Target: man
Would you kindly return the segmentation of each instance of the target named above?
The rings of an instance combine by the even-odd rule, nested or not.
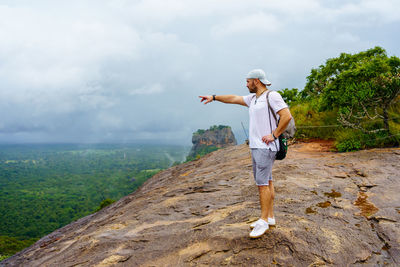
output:
[[[260,69],[256,69],[249,72],[247,76],[247,84],[250,94],[245,96],[229,95],[217,95],[199,96],[201,100],[205,104],[215,101],[231,104],[237,104],[249,107],[249,146],[251,151],[254,179],[258,187],[261,210],[261,217],[249,227],[254,228],[250,233],[250,238],[257,238],[263,235],[269,229],[269,225],[275,225],[275,220],[273,211],[274,189],[272,178],[272,168],[275,158],[276,153],[279,149],[279,142],[278,137],[283,133],[292,117],[287,105],[278,92],[268,90],[267,86],[272,85],[266,78],[265,72]],[[276,115],[279,122],[278,126],[267,105],[267,95],[268,93],[269,104]]]

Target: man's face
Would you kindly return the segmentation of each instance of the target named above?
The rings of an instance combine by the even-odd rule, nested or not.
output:
[[[256,93],[257,89],[256,85],[255,84],[255,79],[247,79],[247,88],[248,88],[250,93]]]

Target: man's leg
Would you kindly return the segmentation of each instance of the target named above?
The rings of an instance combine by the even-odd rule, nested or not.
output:
[[[271,204],[270,205],[271,196],[270,187],[268,186],[258,186],[259,192],[260,203],[261,209],[261,219],[268,221],[268,216],[270,212],[270,208]]]
[[[276,152],[266,149],[252,149],[252,154],[253,172],[256,183],[258,187],[261,211],[261,217],[264,221],[268,222],[268,217],[273,216],[273,210],[271,210],[273,205],[271,202],[271,197],[274,193],[273,184],[271,187],[272,177],[272,167],[275,157]],[[254,227],[254,222],[250,227]]]
[[[269,184],[270,198],[268,210],[268,217],[270,218],[274,218],[274,213],[273,209],[274,199],[275,195],[274,188],[272,180],[271,181],[270,179]]]
[[[252,238],[256,238],[260,237],[269,229],[268,218],[268,208],[269,204],[270,194],[269,186],[267,185],[260,185],[259,187],[258,185],[261,210],[261,219],[260,219],[254,224],[253,229],[250,233],[249,236]]]

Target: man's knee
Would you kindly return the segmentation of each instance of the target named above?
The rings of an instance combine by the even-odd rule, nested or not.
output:
[[[267,185],[257,185],[258,188],[260,193],[271,195],[270,194],[271,191],[269,186]]]
[[[260,194],[268,198],[269,199],[273,199],[274,197],[274,193],[268,185],[259,185],[258,187],[259,191],[259,195]]]

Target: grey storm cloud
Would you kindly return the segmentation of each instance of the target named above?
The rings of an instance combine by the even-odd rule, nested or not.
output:
[[[247,108],[219,103],[200,104],[198,96],[205,94],[229,94],[246,95],[245,76],[252,68],[264,68],[274,90],[285,88],[303,88],[308,74],[312,68],[324,63],[327,58],[336,57],[342,52],[355,53],[378,45],[385,48],[389,55],[400,55],[398,30],[400,19],[400,2],[393,0],[371,1],[290,0],[276,1],[201,0],[85,1],[0,1],[0,142],[149,142],[190,144],[192,131],[218,124],[231,125],[240,142],[244,135],[240,123],[248,124]]]

